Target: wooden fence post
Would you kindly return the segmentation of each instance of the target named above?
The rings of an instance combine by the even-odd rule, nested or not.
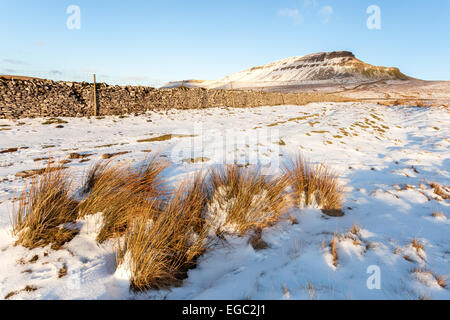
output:
[[[94,116],[97,116],[97,102],[96,85],[96,76],[94,73],[93,78],[93,102]]]

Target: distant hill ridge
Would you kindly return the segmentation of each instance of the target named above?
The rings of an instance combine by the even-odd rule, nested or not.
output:
[[[235,73],[218,80],[191,80],[180,82],[173,82],[168,84],[167,87],[179,86],[183,85],[188,86],[202,86],[208,88],[227,88],[233,86],[257,87],[266,86],[279,86],[286,82],[286,85],[310,83],[319,83],[323,82],[334,83],[352,83],[373,81],[380,80],[406,80],[411,79],[394,67],[388,67],[374,66],[357,59],[353,53],[348,51],[334,51],[332,52],[323,52],[315,53],[303,56],[291,57]]]

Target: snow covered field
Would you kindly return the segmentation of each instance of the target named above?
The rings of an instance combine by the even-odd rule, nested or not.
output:
[[[304,106],[284,106],[243,109],[218,108],[199,110],[175,110],[130,117],[64,118],[67,123],[43,124],[46,119],[0,120],[0,298],[19,299],[420,299],[450,299],[449,286],[442,283],[450,273],[450,112],[446,108],[385,107],[374,104],[350,103],[317,103]],[[136,295],[130,292],[126,273],[116,270],[113,240],[100,245],[95,241],[98,215],[79,222],[81,233],[59,251],[43,248],[30,250],[14,245],[10,220],[13,196],[22,190],[28,179],[16,175],[20,171],[44,168],[49,154],[52,161],[71,160],[66,165],[76,177],[75,186],[80,187],[82,176],[93,163],[107,153],[124,152],[113,158],[118,161],[141,162],[151,150],[174,163],[164,174],[174,185],[186,176],[215,164],[237,162],[246,165],[262,165],[272,174],[277,174],[283,161],[299,152],[314,162],[322,162],[337,171],[345,188],[344,217],[328,217],[315,208],[291,209],[284,220],[272,228],[264,230],[262,237],[270,245],[267,249],[255,251],[245,238],[233,237],[209,250],[199,259],[197,267],[190,271],[182,287]],[[337,233],[337,265],[333,264],[330,242]],[[412,245],[415,238],[423,247]],[[293,224],[290,216],[295,217],[299,224]]]

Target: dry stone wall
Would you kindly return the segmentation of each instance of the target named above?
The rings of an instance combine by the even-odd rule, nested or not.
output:
[[[310,94],[281,93],[253,91],[208,90],[200,88],[193,88],[157,89],[149,87],[135,86],[112,86],[101,83],[96,85],[97,105],[97,115],[114,115],[142,113],[149,110],[157,110],[174,108],[183,109],[203,108],[223,106],[236,107],[252,107],[266,105],[295,104],[303,104],[307,102],[320,101],[324,98]],[[93,84],[85,82],[80,83],[74,82],[57,82],[49,80],[33,79],[24,80],[0,78],[0,118],[13,119],[29,117],[81,117],[94,115],[95,110],[93,100]]]

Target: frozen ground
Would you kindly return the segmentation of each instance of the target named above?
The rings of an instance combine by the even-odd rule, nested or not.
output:
[[[0,120],[0,152],[9,150],[0,154],[0,298],[19,299],[312,299],[450,299],[449,289],[441,287],[436,279],[450,275],[450,202],[445,195],[450,195],[450,113],[446,108],[384,107],[373,104],[347,103],[321,103],[304,106],[288,106],[235,109],[220,108],[185,111],[178,110],[127,117],[106,117],[102,119],[63,119],[69,123],[43,125],[44,119]],[[229,238],[202,256],[196,269],[191,270],[183,286],[169,291],[152,291],[139,295],[129,293],[127,275],[116,271],[113,242],[100,245],[95,242],[97,215],[79,222],[81,233],[59,252],[46,248],[31,250],[13,246],[9,216],[12,212],[12,199],[24,186],[28,179],[16,176],[20,171],[45,167],[46,161],[37,159],[49,157],[55,161],[66,159],[70,153],[93,154],[83,159],[73,159],[67,165],[77,178],[74,184],[79,187],[83,173],[105,153],[130,152],[114,157],[118,161],[142,161],[150,149],[173,162],[173,166],[165,174],[173,184],[187,175],[217,163],[237,161],[243,164],[262,165],[275,175],[282,161],[300,151],[314,162],[323,162],[337,171],[345,188],[344,217],[334,218],[326,217],[317,209],[292,209],[285,217],[294,216],[299,224],[292,224],[287,218],[263,233],[263,239],[270,245],[268,249],[255,251],[245,238]],[[337,266],[333,265],[329,243],[336,232],[339,237]],[[368,289],[368,278],[379,280],[380,289]],[[168,134],[174,135],[162,141],[137,142]],[[423,244],[425,250],[418,250],[411,245],[415,237]],[[435,194],[431,181],[442,185],[442,195]],[[349,231],[355,223],[361,228],[355,235]],[[191,163],[190,158],[201,162]]]

